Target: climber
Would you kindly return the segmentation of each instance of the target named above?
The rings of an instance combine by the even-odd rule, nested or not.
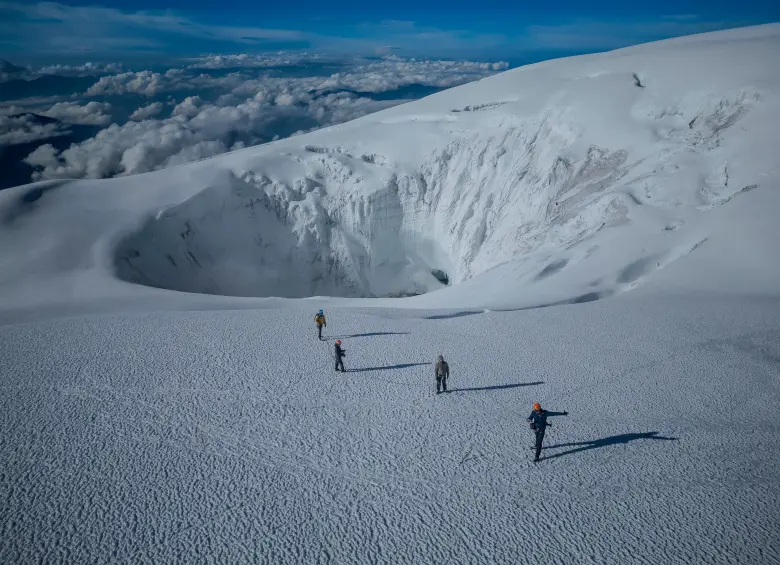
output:
[[[447,379],[449,375],[449,368],[448,364],[444,359],[442,355],[438,355],[435,366],[435,370],[437,393],[438,395],[440,392],[440,390],[443,386],[443,392],[447,393]]]
[[[544,438],[546,427],[553,425],[547,422],[547,418],[551,416],[567,416],[569,412],[555,412],[544,410],[538,402],[533,405],[533,410],[530,416],[527,420],[530,424],[530,428],[535,432],[536,439],[535,448],[535,456],[534,461],[538,463],[542,447],[542,443]]]
[[[342,372],[346,372],[344,367],[343,358],[346,354],[344,349],[341,348],[341,340],[337,339],[335,342],[335,370],[339,372],[339,366],[341,371]]]
[[[322,309],[321,308],[315,316],[314,320],[318,328],[318,338],[322,341],[322,330],[323,326],[327,327],[327,323]]]

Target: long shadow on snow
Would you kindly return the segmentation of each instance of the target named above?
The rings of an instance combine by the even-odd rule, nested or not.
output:
[[[539,382],[518,383],[501,385],[487,386],[483,387],[463,388],[452,388],[447,391],[449,392],[458,392],[479,391],[500,390],[509,389],[528,386],[532,386],[544,384],[544,381],[537,381]]]
[[[428,316],[423,317],[423,319],[430,320],[436,320],[449,319],[468,316],[474,315],[481,314],[485,313],[484,309],[479,311],[464,311],[447,314],[440,314]]]
[[[605,447],[613,445],[625,444],[635,440],[646,439],[672,441],[677,441],[678,438],[658,436],[659,432],[648,432],[646,433],[635,433],[623,434],[595,440],[554,445],[543,448],[547,450],[556,448],[573,447],[578,447],[574,449],[548,456],[543,457],[542,459],[550,459],[573,454],[593,449]]]
[[[590,292],[568,299],[548,303],[544,303],[536,305],[517,308],[500,308],[491,310],[494,312],[513,312],[538,309],[566,305],[575,305],[598,301],[609,297],[616,293],[612,290],[608,289],[607,290],[595,291]]]
[[[337,339],[344,339],[364,337],[370,337],[388,335],[406,335],[410,332],[366,332],[368,333],[354,334],[350,335],[334,336],[323,338],[323,341],[329,341]]]
[[[433,363],[427,362],[422,363],[409,363],[393,365],[377,367],[368,367],[364,368],[348,369],[347,372],[360,372],[380,370],[400,369],[418,366],[429,365]]]

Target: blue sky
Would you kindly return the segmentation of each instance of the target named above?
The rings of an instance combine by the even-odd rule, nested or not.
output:
[[[271,3],[254,0],[141,0],[33,2],[0,0],[0,57],[21,62],[149,58],[185,56],[213,52],[236,53],[275,50],[306,50],[320,53],[375,55],[393,53],[403,56],[506,60],[516,64],[550,57],[605,50],[663,38],[780,20],[780,2],[770,0],[739,2],[720,0],[660,0],[639,4],[615,0],[557,0],[552,3],[503,2],[498,0],[399,0],[371,4],[364,1],[330,2],[307,0]]]

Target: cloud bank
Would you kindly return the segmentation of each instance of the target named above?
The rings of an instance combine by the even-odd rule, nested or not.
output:
[[[325,76],[272,76],[267,69],[288,66],[311,68],[318,74],[325,59],[316,56],[308,58],[279,53],[264,56],[253,55],[207,56],[180,68],[170,69],[164,72],[131,71],[100,77],[82,94],[89,102],[64,101],[55,104],[41,114],[58,120],[59,125],[71,123],[107,126],[92,137],[59,151],[51,144],[41,145],[23,161],[35,170],[32,180],[63,178],[101,178],[147,172],[347,121],[396,105],[409,99],[404,89],[424,87],[432,92],[488,76],[509,67],[506,62],[489,62],[418,60],[389,57],[378,60],[352,59],[345,61],[328,60],[327,64],[346,70]],[[100,99],[140,101],[123,123],[111,123],[112,104]],[[203,72],[209,66],[223,72]]]
[[[70,125],[83,125],[104,126],[109,124],[111,119],[110,112],[111,104],[92,101],[82,105],[71,102],[59,102],[48,108],[34,113],[20,106],[10,105],[0,108],[0,146],[9,145],[25,144],[71,134]]]
[[[0,115],[0,147],[4,145],[13,145],[30,143],[36,141],[69,134],[70,132],[64,125],[54,122],[43,121],[31,114],[22,114],[20,115]]]

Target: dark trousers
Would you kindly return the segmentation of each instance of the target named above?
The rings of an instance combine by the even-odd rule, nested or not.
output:
[[[546,428],[535,429],[535,440],[536,438],[535,447],[535,457],[537,460],[540,456],[541,450]]]
[[[338,358],[336,359],[335,370],[339,372],[339,366],[341,371],[342,372],[346,372],[344,366],[343,362],[343,358]]]
[[[322,325],[318,325],[318,337],[321,341],[322,337],[322,330],[323,326]]]
[[[437,376],[436,380],[437,386],[437,393],[440,392],[440,388],[443,387],[443,391],[447,393],[447,377],[445,376]]]

